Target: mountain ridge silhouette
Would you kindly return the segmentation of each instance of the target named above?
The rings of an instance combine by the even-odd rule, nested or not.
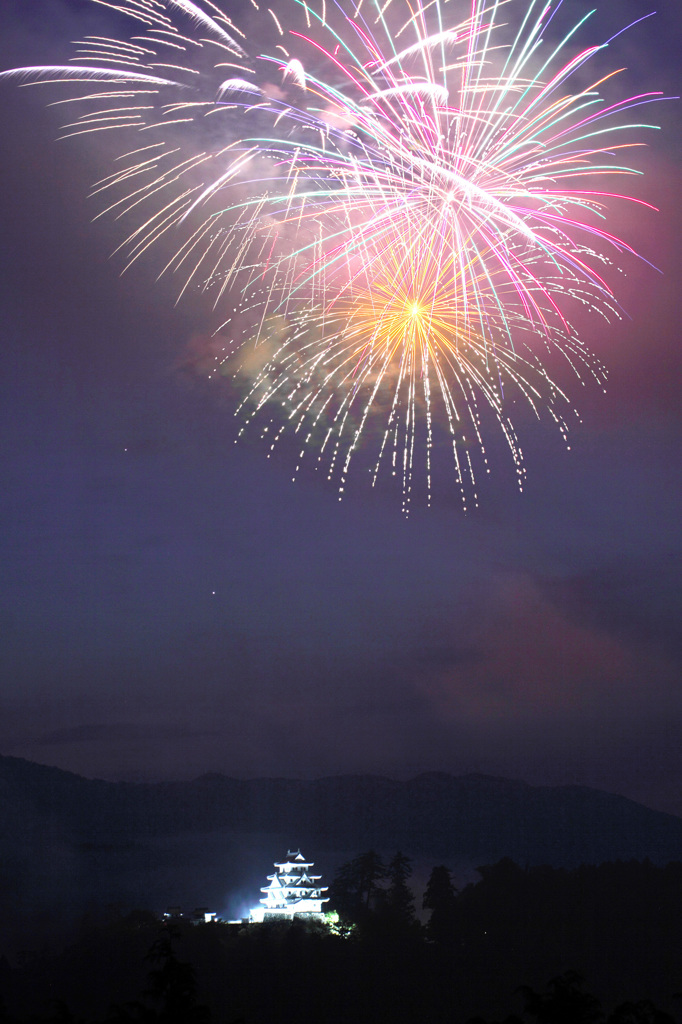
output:
[[[291,833],[297,844],[307,842],[329,849],[401,848],[412,854],[489,861],[506,856],[526,864],[548,863],[557,866],[646,858],[658,863],[682,858],[682,818],[651,809],[628,798],[584,786],[535,786],[525,782],[477,773],[456,776],[441,772],[426,772],[406,781],[361,774],[305,779],[259,777],[243,780],[212,771],[189,781],[145,782],[113,782],[87,778],[61,769],[13,757],[0,756],[0,829],[7,835],[18,829],[25,839],[36,827],[80,843],[223,830],[246,833]]]

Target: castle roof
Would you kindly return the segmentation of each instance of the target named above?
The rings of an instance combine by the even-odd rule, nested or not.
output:
[[[269,885],[260,889],[265,894],[260,901],[265,911],[274,914],[282,912],[290,914],[297,910],[306,913],[322,913],[322,904],[329,899],[322,895],[328,887],[318,885],[321,875],[312,874],[309,869],[313,867],[313,862],[306,861],[300,850],[288,851],[286,860],[274,863],[276,870],[274,874],[267,876]]]

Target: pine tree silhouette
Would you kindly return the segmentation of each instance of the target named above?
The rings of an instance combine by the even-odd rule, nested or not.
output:
[[[454,943],[455,935],[456,896],[457,890],[453,884],[450,870],[444,864],[433,868],[424,893],[422,904],[423,909],[431,910],[431,914],[426,926],[426,938],[432,942],[442,945],[450,945]]]

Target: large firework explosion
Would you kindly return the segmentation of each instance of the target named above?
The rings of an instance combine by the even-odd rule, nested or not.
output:
[[[243,429],[259,429],[272,448],[284,434],[300,440],[300,458],[314,458],[343,493],[352,457],[361,446],[369,449],[373,482],[383,467],[401,480],[404,508],[409,509],[415,474],[422,473],[430,501],[434,438],[447,437],[464,506],[477,501],[475,474],[488,469],[484,438],[490,422],[500,425],[522,486],[525,473],[521,450],[508,410],[516,402],[553,419],[564,436],[573,406],[548,369],[560,355],[571,374],[603,380],[603,369],[579,339],[568,318],[579,304],[609,315],[618,311],[603,268],[632,248],[608,230],[608,207],[630,197],[602,189],[603,178],[637,173],[623,163],[623,151],[640,144],[628,114],[634,107],[661,98],[659,92],[611,99],[614,72],[589,73],[610,40],[581,49],[578,41],[588,16],[559,30],[561,0],[472,0],[465,18],[457,0],[351,0],[347,2],[291,0],[277,8],[249,12],[247,33],[211,0],[90,0],[113,11],[121,37],[89,36],[77,45],[72,65],[9,70],[25,84],[58,84],[68,89],[63,136],[93,133],[115,136],[119,147],[113,172],[93,187],[101,210],[123,221],[126,236],[120,247],[127,268],[155,248],[172,254],[160,272],[179,274],[181,292],[198,288],[209,296],[225,346],[213,373],[234,373],[243,386]]]

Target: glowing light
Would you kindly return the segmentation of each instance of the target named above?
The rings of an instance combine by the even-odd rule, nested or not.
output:
[[[324,920],[325,914],[323,904],[328,902],[328,898],[322,895],[328,888],[319,885],[321,876],[312,874],[313,862],[307,862],[299,850],[288,852],[285,862],[275,863],[275,872],[268,876],[269,885],[260,889],[265,895],[260,901],[260,906],[252,908],[249,914],[249,920],[254,923],[261,923],[268,920],[285,919],[293,920],[295,917]]]
[[[599,182],[636,173],[621,160],[647,126],[627,121],[628,111],[663,97],[652,91],[613,101],[610,93],[617,72],[588,74],[590,67],[615,38],[582,48],[576,43],[590,16],[559,30],[561,0],[471,0],[469,17],[459,22],[447,0],[348,0],[348,4],[292,0],[262,12],[277,41],[271,52],[258,52],[260,34],[250,41],[212,0],[120,0],[108,5],[131,20],[130,38],[87,37],[71,65],[15,69],[2,74],[26,85],[57,82],[70,91],[64,136],[106,132],[122,142],[114,170],[93,188],[105,211],[128,225],[121,247],[129,267],[155,248],[171,247],[162,273],[179,274],[182,294],[193,287],[209,295],[230,344],[211,374],[233,373],[244,387],[242,432],[258,424],[271,452],[287,433],[300,440],[300,460],[311,457],[344,492],[353,455],[373,444],[372,481],[384,468],[400,481],[406,512],[420,473],[430,496],[436,442],[447,437],[464,506],[477,502],[476,473],[489,471],[484,439],[492,422],[501,429],[522,488],[526,468],[510,413],[516,404],[551,419],[565,437],[574,409],[555,379],[557,356],[571,374],[604,380],[604,371],[570,325],[571,311],[586,307],[607,317],[619,312],[607,280],[609,261],[634,252],[608,229],[609,207],[632,198]]]

